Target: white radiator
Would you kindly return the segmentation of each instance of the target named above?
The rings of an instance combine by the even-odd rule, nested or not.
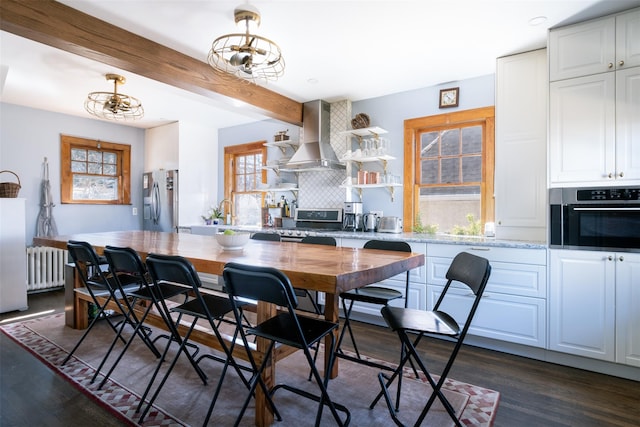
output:
[[[65,265],[67,262],[67,255],[68,251],[49,247],[27,247],[27,291],[35,291],[59,287],[63,287],[65,283],[64,275]]]

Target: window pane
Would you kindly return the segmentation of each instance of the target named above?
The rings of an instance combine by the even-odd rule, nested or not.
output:
[[[421,150],[420,157],[433,157],[438,155],[438,148],[439,150],[438,142],[439,132],[429,132],[421,135]]]
[[[102,163],[102,152],[98,151],[89,150],[88,153],[88,161],[91,162],[98,163]]]
[[[438,179],[439,175],[438,170],[438,160],[426,160],[421,162],[422,167],[421,176],[421,184],[435,184],[439,182]]]
[[[86,163],[84,162],[72,161],[71,164],[71,172],[74,173],[85,173],[87,172],[86,167]]]
[[[458,155],[460,152],[459,139],[460,141],[460,133],[459,129],[453,129],[442,132],[442,155],[447,156]]]
[[[113,164],[115,165],[117,160],[117,156],[115,153],[105,152],[103,154],[103,162],[106,164]]]
[[[244,173],[245,171],[245,157],[244,157],[241,156],[236,158],[236,168],[238,173]]]
[[[103,167],[103,174],[112,176],[116,175],[117,170],[115,165],[105,164]]]
[[[73,160],[82,161],[86,161],[87,159],[87,153],[85,149],[79,149],[73,148],[75,149],[71,149],[71,159]]]
[[[255,174],[251,174],[253,175],[247,175],[246,180],[245,192],[246,191],[256,190],[255,178],[256,177]]]
[[[246,159],[246,172],[247,174],[254,173],[256,169],[255,166],[255,158],[252,156],[248,156]]]
[[[244,175],[237,175],[236,180],[236,191],[240,192],[244,192],[245,190],[245,179]]]
[[[479,126],[473,126],[473,127],[462,128],[462,153],[464,154],[481,153],[482,149],[482,128]]]
[[[102,164],[98,163],[88,163],[88,173],[93,174],[102,174]]]
[[[481,169],[482,167],[481,156],[473,156],[469,157],[465,157],[462,159],[463,169],[463,182],[477,182],[481,181]]]
[[[118,200],[118,182],[117,178],[110,178],[81,175],[73,175],[73,199],[78,200]]]
[[[454,158],[452,159],[442,159],[441,166],[442,164],[441,181],[443,183],[456,183],[460,182],[459,158]]]

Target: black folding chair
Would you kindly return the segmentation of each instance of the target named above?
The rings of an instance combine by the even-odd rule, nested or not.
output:
[[[235,263],[228,263],[223,270],[223,275],[238,325],[240,325],[241,315],[237,302],[246,299],[262,301],[276,305],[282,309],[275,316],[253,327],[246,328],[239,326],[240,334],[246,349],[248,358],[255,372],[250,381],[250,388],[243,406],[235,425],[239,424],[250,401],[259,385],[272,407],[278,420],[282,418],[270,399],[278,389],[283,388],[291,392],[319,403],[316,418],[316,426],[319,425],[324,405],[328,406],[336,422],[341,426],[350,424],[350,413],[345,406],[332,402],[327,391],[333,358],[325,372],[324,378],[321,377],[313,361],[310,348],[328,335],[332,337],[330,347],[327,351],[333,352],[334,346],[333,331],[337,328],[337,324],[321,319],[297,315],[296,310],[298,303],[293,288],[287,276],[279,270],[273,268],[244,265]],[[260,376],[271,360],[272,351],[276,342],[302,350],[309,365],[320,392],[319,396],[288,384],[277,384],[270,391]],[[247,339],[248,334],[266,339],[269,343],[265,356],[258,368]],[[345,421],[341,420],[338,410],[346,414]]]
[[[149,254],[146,260],[149,272],[153,280],[154,286],[158,286],[162,299],[165,299],[160,285],[165,284],[188,286],[194,298],[178,306],[171,308],[170,312],[191,316],[193,320],[186,333],[181,340],[180,346],[166,372],[148,403],[140,418],[141,423],[166,382],[180,355],[183,352],[196,325],[199,320],[206,320],[217,339],[225,357],[210,356],[224,364],[216,389],[205,418],[204,425],[208,422],[221,388],[229,364],[234,368],[247,387],[248,383],[232,355],[232,351],[226,344],[219,331],[217,322],[221,320],[235,324],[233,321],[223,318],[226,314],[232,312],[235,306],[239,311],[244,303],[239,303],[233,306],[229,298],[211,294],[204,294],[200,291],[201,283],[198,274],[190,261],[184,257],[154,254]],[[235,332],[230,343],[234,343],[237,337],[238,328],[234,328]],[[161,360],[151,381],[150,386],[154,381],[161,364]],[[179,325],[174,322],[174,330],[179,332]],[[141,406],[144,399],[144,395],[140,404]]]
[[[305,244],[317,244],[329,246],[337,246],[336,238],[329,236],[305,236],[300,243]],[[318,315],[322,315],[322,310],[318,301],[317,291],[315,297],[311,295],[310,291],[306,289],[294,288],[294,291],[297,297],[303,297],[308,299],[311,303],[313,308],[313,312]],[[317,356],[319,351],[319,345],[316,345],[314,351],[314,364],[317,360]],[[308,380],[311,380],[313,375],[310,371]]]
[[[255,233],[251,235],[251,239],[255,240],[280,242],[281,238],[279,234],[273,233],[255,232],[257,233]]]
[[[317,244],[329,246],[337,246],[336,238],[329,236],[305,236],[300,243],[307,244]],[[314,310],[315,314],[322,315],[322,310],[317,299],[317,294],[314,299],[309,290],[305,289],[294,288],[297,295],[295,296],[308,298],[310,300]]]
[[[336,357],[338,357],[369,366],[389,370],[393,370],[393,368],[362,358],[359,351],[351,325],[351,313],[355,302],[386,306],[389,302],[397,299],[404,298],[405,302],[404,306],[407,307],[410,281],[410,272],[406,271],[405,291],[404,296],[401,291],[378,285],[371,285],[341,293],[344,321],[337,344]],[[372,240],[365,242],[364,249],[375,249],[405,252],[412,252],[411,247],[408,243],[401,241]],[[342,349],[343,340],[347,332],[349,336],[356,355],[355,357],[345,353]]]
[[[135,314],[130,299],[131,293],[140,289],[140,284],[135,278],[122,277],[118,281],[112,272],[104,269],[105,260],[97,255],[93,247],[87,242],[70,240],[67,244],[68,252],[75,266],[76,271],[85,287],[74,289],[74,292],[87,292],[90,296],[97,309],[88,327],[74,347],[60,365],[65,365],[91,331],[99,319],[105,319],[110,328],[115,332],[115,336],[98,367],[91,381],[94,381],[108,358],[115,344],[119,340],[126,344],[126,340],[122,335],[124,327],[129,323],[134,329],[135,335],[139,336],[150,350],[159,358],[160,354],[155,347],[144,330],[139,328],[140,322]],[[108,306],[112,301],[117,307],[117,314],[122,314],[124,319],[115,325],[106,311]]]
[[[104,251],[104,255],[109,265],[110,270],[118,281],[125,277],[129,281],[134,281],[140,284],[140,288],[128,294],[138,301],[145,301],[146,305],[135,332],[136,333],[143,325],[149,314],[155,308],[156,313],[163,319],[171,335],[163,334],[154,337],[154,343],[161,337],[181,343],[181,338],[174,327],[174,323],[168,319],[170,313],[165,300],[181,296],[186,303],[191,288],[167,283],[153,284],[145,266],[138,253],[131,248],[107,246]],[[98,388],[102,387],[128,349],[135,335],[132,335],[105,376]],[[191,363],[202,380],[206,382],[206,376],[199,368],[193,359],[198,351],[196,346],[193,354],[186,353]],[[168,342],[161,359],[166,355],[170,342]]]
[[[446,274],[447,282],[432,311],[385,306],[380,310],[389,327],[398,334],[405,354],[399,365],[390,377],[381,372],[378,377],[382,390],[369,407],[374,408],[380,398],[384,396],[388,409],[395,423],[400,426],[404,425],[397,416],[399,410],[403,368],[408,360],[414,360],[429,382],[433,390],[414,426],[420,426],[436,398],[439,399],[456,425],[461,426],[459,419],[451,405],[442,392],[442,387],[445,382],[470,326],[487,284],[491,270],[489,262],[485,259],[462,251],[454,258]],[[441,335],[455,339],[455,345],[437,382],[428,371],[416,348],[424,335]],[[463,323],[459,324],[451,315],[440,309],[453,282],[465,285],[470,289],[474,299]],[[398,382],[396,402],[394,407],[388,388],[397,378]],[[408,335],[418,335],[413,341]]]

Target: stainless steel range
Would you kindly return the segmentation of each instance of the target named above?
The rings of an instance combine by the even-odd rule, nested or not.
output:
[[[315,208],[311,209],[303,208],[298,208],[295,212],[295,227],[291,228],[284,228],[276,229],[275,232],[281,236],[282,241],[287,241],[300,242],[306,236],[311,236],[316,235],[321,231],[337,231],[342,229],[343,211],[341,208]]]

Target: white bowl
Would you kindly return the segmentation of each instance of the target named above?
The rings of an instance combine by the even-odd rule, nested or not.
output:
[[[235,234],[227,235],[220,233],[214,234],[218,244],[225,250],[239,250],[243,248],[249,240],[251,234],[247,232],[236,232]]]

